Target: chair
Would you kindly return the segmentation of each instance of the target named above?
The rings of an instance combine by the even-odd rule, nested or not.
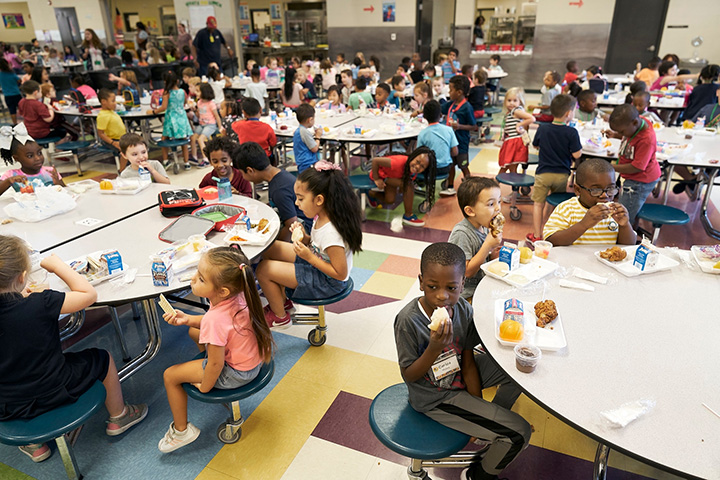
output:
[[[570,192],[559,192],[550,194],[546,199],[546,202],[555,207],[561,203],[575,197],[575,194]]]
[[[683,225],[688,223],[690,219],[686,213],[676,208],[660,204],[651,204],[645,203],[638,213],[637,218],[651,222],[653,226],[652,242],[655,243],[659,235],[662,225]]]
[[[360,197],[361,205],[362,217],[363,221],[366,220],[365,212],[367,200],[367,195],[370,190],[375,187],[375,183],[370,179],[368,175],[359,174],[361,175],[352,175],[348,177],[354,189],[357,190]]]
[[[317,325],[317,327],[311,330],[308,335],[308,341],[313,346],[322,346],[326,341],[326,333],[327,328],[325,318],[325,306],[341,301],[345,298],[353,291],[354,285],[352,278],[349,278],[345,289],[337,295],[328,298],[320,299],[306,299],[294,297],[290,298],[293,302],[301,305],[318,307],[318,314],[306,313],[293,313],[292,320],[293,325]]]
[[[43,443],[53,439],[55,440],[69,479],[82,479],[72,448],[72,444],[68,444],[64,435],[80,427],[93,415],[103,407],[106,396],[105,388],[100,381],[96,381],[94,385],[87,391],[74,403],[61,406],[51,411],[29,420],[21,419],[0,422],[0,442],[7,445],[20,446],[36,443]]]
[[[510,185],[512,189],[510,211],[510,218],[516,221],[521,219],[522,213],[517,206],[517,197],[520,189],[524,187],[530,187],[534,185],[534,177],[526,174],[518,173],[501,173],[496,176],[496,180],[500,183]]]
[[[177,148],[190,143],[190,139],[184,138],[186,139],[171,139],[161,140],[155,143],[156,145],[162,148],[170,148],[173,158],[173,163],[172,165],[174,174],[179,174],[180,166],[177,153]]]
[[[407,388],[405,384],[398,384],[387,388],[377,395],[370,406],[369,415],[369,424],[374,434],[382,444],[394,452],[410,458],[411,463],[407,471],[409,480],[423,480],[429,478],[423,466],[463,468],[469,466],[476,452],[461,452],[460,450],[468,444],[470,436],[445,426],[414,410],[409,403]]]
[[[271,381],[274,374],[274,360],[262,365],[259,375],[249,383],[239,388],[226,390],[213,388],[209,393],[202,393],[193,385],[186,383],[182,385],[189,397],[204,403],[223,403],[233,415],[217,427],[217,437],[222,443],[229,444],[237,442],[241,438],[242,432],[241,426],[245,420],[242,416],[240,409],[239,401],[252,395],[261,390]],[[194,358],[199,359],[204,358],[205,354],[201,353]]]
[[[78,153],[81,150],[90,146],[92,142],[79,140],[77,141],[72,141],[63,143],[55,147],[58,151],[69,152],[72,154],[74,162],[76,166],[78,176],[82,176],[83,174],[80,164]]]
[[[599,94],[603,94],[607,89],[607,83],[604,79],[594,78],[588,80],[589,89]]]

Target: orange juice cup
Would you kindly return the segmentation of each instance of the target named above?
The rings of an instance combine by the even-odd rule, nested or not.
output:
[[[535,248],[534,254],[540,258],[547,259],[552,248],[553,244],[550,242],[542,240],[539,240],[533,243]]]

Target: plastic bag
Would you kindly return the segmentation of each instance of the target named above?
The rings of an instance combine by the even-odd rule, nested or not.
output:
[[[608,426],[615,428],[623,428],[633,421],[649,412],[655,407],[656,403],[653,399],[642,399],[623,404],[618,408],[601,412],[600,414]]]
[[[38,222],[57,215],[63,214],[76,208],[76,203],[73,197],[63,190],[59,191],[53,188],[39,188],[35,190],[35,200],[19,201],[10,204],[4,207],[5,214],[17,220],[29,223]]]

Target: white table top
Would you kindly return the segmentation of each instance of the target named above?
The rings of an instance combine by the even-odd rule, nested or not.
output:
[[[164,116],[165,111],[153,114],[153,113],[148,114],[147,111],[151,109],[150,105],[141,105],[128,111],[116,111],[123,119],[131,118],[133,119],[144,118],[155,118]],[[60,114],[74,117],[81,116],[96,119],[101,109],[99,107],[93,108],[89,113],[80,113],[78,108],[75,106],[69,106],[55,112]]]
[[[669,99],[664,97],[652,96],[649,107],[661,109],[684,109],[683,104],[685,100],[681,97],[674,97]],[[597,104],[600,106],[616,106],[624,104],[627,94],[625,91],[611,91],[597,96]],[[608,95],[607,99],[604,95]]]
[[[337,135],[334,139],[344,142],[369,143],[385,143],[405,139],[416,138],[419,132],[428,125],[414,122],[407,127],[404,132],[391,134],[383,131],[383,126],[394,126],[399,119],[395,117],[390,117],[383,115],[378,116],[370,115],[362,116],[358,116],[353,119],[341,127]],[[356,136],[347,134],[346,131],[357,125],[364,129],[376,130],[376,134],[371,137]]]
[[[720,420],[700,404],[705,403],[716,411],[720,411],[720,383],[717,372],[720,361],[720,351],[717,347],[720,330],[717,314],[720,309],[720,276],[692,271],[682,264],[669,271],[629,278],[594,259],[593,251],[605,249],[595,246],[554,247],[548,259],[568,268],[575,266],[613,279],[609,285],[593,284],[595,293],[558,287],[558,278],[549,278],[544,298],[554,300],[563,323],[568,346],[557,352],[544,352],[535,373],[525,374],[516,370],[513,348],[501,346],[494,336],[493,308],[495,299],[515,297],[525,302],[525,309],[529,310],[541,299],[542,287],[534,296],[508,291],[509,285],[486,276],[478,286],[474,298],[475,323],[485,348],[504,370],[534,399],[568,423],[613,448],[662,467],[703,478],[717,478],[720,471]],[[599,412],[619,407],[624,403],[646,398],[653,399],[657,404],[652,411],[622,429],[614,429],[603,426]]]
[[[47,252],[56,254],[66,261],[100,250],[117,248],[128,268],[138,268],[138,275],[134,282],[121,288],[116,287],[109,280],[95,286],[98,293],[97,304],[122,304],[133,301],[156,297],[161,293],[168,293],[188,287],[189,282],[182,282],[178,279],[187,272],[176,275],[169,287],[154,287],[150,276],[151,266],[151,255],[170,246],[158,238],[158,234],[176,219],[163,217],[157,207],[146,211]],[[233,195],[232,200],[223,202],[242,206],[246,208],[251,219],[266,218],[280,222],[274,210],[265,204],[243,196]],[[259,256],[274,239],[270,239],[264,246],[242,246],[242,250],[251,261]],[[222,240],[226,233],[213,231],[208,236],[208,240],[219,245],[226,245]],[[50,287],[57,290],[68,290],[57,277],[50,275]]]
[[[34,248],[43,252],[61,244],[106,227],[110,224],[136,214],[157,204],[157,197],[159,192],[172,189],[172,185],[151,184],[148,188],[135,195],[123,195],[101,194],[98,188],[79,195],[76,200],[76,208],[64,214],[52,217],[36,223],[26,223],[16,220],[12,223],[1,226],[0,232],[17,236],[25,240]],[[75,223],[88,218],[102,220],[98,224],[88,227]],[[15,201],[10,194],[5,194],[0,199],[0,208]]]
[[[684,134],[679,134],[677,126],[670,128],[664,128],[656,133],[657,140],[671,143],[686,144],[692,144],[692,149],[683,156],[679,156],[668,160],[671,164],[693,166],[707,168],[720,168],[720,164],[716,163],[710,163],[711,160],[720,160],[720,135],[709,136],[699,135],[694,135],[692,139],[686,139]]]
[[[356,115],[351,111],[344,113],[334,114],[330,114],[326,111],[316,109],[315,126],[326,126],[332,128],[336,128],[355,119]],[[286,137],[292,137],[299,124],[294,116],[290,117],[278,118],[277,127],[275,123],[271,121],[269,116],[263,116],[260,120],[272,126],[277,136]],[[283,125],[290,127],[285,130],[279,128]]]

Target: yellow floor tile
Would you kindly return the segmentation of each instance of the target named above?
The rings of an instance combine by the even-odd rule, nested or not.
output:
[[[343,387],[343,391],[371,399],[373,398],[388,386],[403,382],[399,367],[397,363],[392,361],[371,356],[364,356],[362,360],[356,364],[352,374]]]
[[[546,432],[546,427],[548,415],[546,411],[525,395],[521,395],[516,402],[512,409],[515,412],[519,414],[532,425],[533,431],[530,442],[531,445],[540,447],[544,444]]]
[[[83,171],[83,176],[78,176],[77,174],[65,175],[63,176],[63,180],[66,184],[89,179],[93,179],[95,177],[106,174],[108,172],[94,171]],[[74,168],[74,163],[73,166]]]
[[[226,474],[206,467],[196,478],[195,480],[236,480],[241,477],[230,476]]]
[[[543,448],[569,455],[589,461],[594,462],[595,454],[597,447],[597,442],[572,428],[548,413],[545,429]]]
[[[491,145],[482,148],[482,150],[470,161],[469,168],[472,174],[493,175],[497,174],[498,170],[498,159],[499,149],[496,147]]]
[[[623,459],[622,468],[623,470],[650,478],[657,480],[682,480],[682,478],[677,476],[657,469],[616,452],[612,452],[610,458],[610,464],[612,465],[613,457],[617,458],[619,457]]]
[[[414,283],[415,278],[403,276],[382,272],[375,272],[367,282],[363,286],[360,291],[367,293],[398,299],[404,298]]]
[[[309,381],[320,384],[338,391],[342,389],[348,379],[358,367],[365,355],[336,347],[326,345],[321,348],[311,348],[307,350],[286,375],[305,381]]]

